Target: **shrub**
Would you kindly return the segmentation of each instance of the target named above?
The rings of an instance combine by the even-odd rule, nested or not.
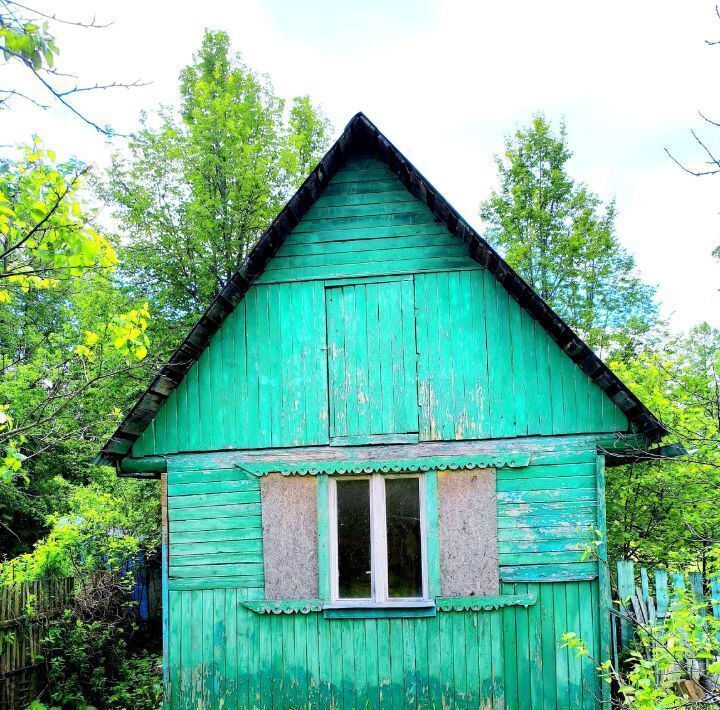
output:
[[[717,676],[720,671],[720,621],[707,612],[706,605],[694,601],[690,594],[684,592],[676,598],[665,617],[652,624],[635,624],[636,638],[620,668],[615,668],[611,661],[596,662],[597,669],[604,682],[615,684],[621,696],[613,700],[613,706],[641,710],[654,710],[658,708],[717,708],[720,699]],[[579,655],[591,656],[583,640],[574,633],[565,633],[563,637],[564,646],[574,650]]]
[[[158,656],[150,655],[144,648],[140,655],[135,655],[132,648],[137,647],[135,605],[129,595],[132,578],[119,572],[104,572],[88,576],[78,587],[73,607],[65,610],[62,616],[51,623],[42,644],[42,654],[47,668],[48,686],[47,697],[54,707],[83,710],[87,708],[150,710],[160,706],[162,699],[162,684],[158,669]]]
[[[106,707],[104,700],[110,693],[116,682],[118,673],[124,661],[127,645],[120,628],[98,621],[86,622],[77,617],[73,610],[66,610],[61,618],[51,624],[43,643],[43,654],[47,665],[49,698],[54,705],[70,708],[86,708],[90,706]]]
[[[125,660],[121,667],[118,680],[113,687],[111,693],[107,699],[107,707],[119,710],[154,710],[162,706],[163,693],[161,659],[159,655],[149,654],[145,652],[141,656]]]

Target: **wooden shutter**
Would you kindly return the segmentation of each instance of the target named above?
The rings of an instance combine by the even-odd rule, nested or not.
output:
[[[403,435],[414,435],[405,437],[416,442],[418,427],[417,378],[417,359],[414,310],[414,287],[412,279],[327,287],[326,294],[328,341],[329,405],[329,429],[331,438],[343,438],[349,443],[358,443],[382,436],[388,441],[404,441]]]

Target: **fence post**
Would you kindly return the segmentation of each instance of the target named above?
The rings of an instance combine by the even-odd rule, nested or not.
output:
[[[648,574],[647,570],[644,566],[640,571],[641,579],[641,585],[643,601],[648,608],[650,599]]]
[[[666,570],[655,570],[656,602],[656,612],[659,619],[664,618],[667,614],[669,603],[668,574]]]
[[[0,709],[26,707],[36,695],[43,682],[43,666],[38,662],[41,640],[46,633],[49,623],[71,603],[74,592],[74,581],[70,578],[65,580],[48,579],[31,582],[16,582],[0,585],[0,633],[13,635],[14,639],[0,645]]]
[[[701,572],[691,572],[689,575],[690,587],[695,601],[699,604],[703,604],[704,599],[703,580]],[[704,604],[702,610],[702,614],[705,614]]]
[[[711,606],[713,615],[716,619],[720,619],[720,576],[716,576],[710,580],[711,600]],[[718,634],[718,639],[720,642],[720,631]]]
[[[684,575],[681,573],[673,573],[673,595],[675,600],[679,599],[681,594],[686,588]]]
[[[631,561],[618,561],[617,565],[619,604],[622,615],[620,621],[620,629],[621,649],[625,650],[634,637],[634,629],[629,618],[629,600],[635,592],[634,569],[634,563]]]

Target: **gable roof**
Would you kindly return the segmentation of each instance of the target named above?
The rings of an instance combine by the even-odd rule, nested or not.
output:
[[[349,156],[356,153],[372,153],[384,162],[410,193],[423,202],[446,228],[468,246],[470,257],[490,272],[509,293],[544,329],[626,416],[637,432],[652,442],[659,439],[668,432],[659,421],[579,337],[458,213],[362,112],[358,113],[350,121],[341,135],[260,238],[246,260],[234,274],[122,422],[95,459],[95,463],[111,463],[123,458],[204,350],[213,335],[260,275],[272,257]]]

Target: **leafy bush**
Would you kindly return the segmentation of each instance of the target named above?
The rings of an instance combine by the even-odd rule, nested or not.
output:
[[[639,710],[651,710],[662,708],[718,707],[718,683],[717,676],[720,672],[720,620],[707,613],[706,605],[694,601],[686,592],[674,601],[666,617],[653,624],[637,624],[635,641],[620,668],[615,668],[609,659],[595,664],[604,682],[615,684],[622,696],[612,702],[614,706]],[[590,656],[589,651],[582,639],[574,633],[565,633],[563,637],[564,646],[574,650],[579,655]]]
[[[163,692],[161,662],[161,656],[145,652],[141,656],[125,660],[120,668],[119,679],[113,687],[110,695],[107,699],[107,707],[122,710],[153,710],[162,706]]]
[[[54,707],[84,709],[93,707],[115,709],[149,710],[157,707],[162,698],[162,683],[158,671],[158,658],[147,653],[148,639],[137,637],[136,603],[131,600],[132,576],[116,571],[106,571],[89,576],[77,586],[72,608],[64,611],[61,617],[51,622],[47,633],[41,644],[41,652],[47,668],[47,698]]]
[[[52,624],[43,643],[44,656],[47,664],[49,692],[49,698],[54,705],[70,708],[86,708],[90,706],[106,707],[105,701],[118,679],[118,673],[123,664],[127,646],[121,630],[117,627],[100,621],[86,622],[80,619],[70,610],[66,610],[61,618]]]
[[[146,560],[151,559],[159,547],[159,497],[157,487],[145,482],[117,478],[111,468],[97,470],[94,480],[88,485],[74,485],[56,478],[57,495],[66,495],[65,514],[48,516],[49,535],[37,543],[33,551],[0,563],[0,583],[31,581],[42,578],[71,576],[83,580],[102,570],[118,568],[142,550]]]
[[[126,630],[122,626],[100,621],[82,621],[74,611],[66,610],[62,617],[51,625],[42,646],[48,674],[48,698],[53,707],[84,710],[95,707],[122,710],[154,710],[162,705],[163,693],[160,656],[143,651],[139,656],[131,656]]]

